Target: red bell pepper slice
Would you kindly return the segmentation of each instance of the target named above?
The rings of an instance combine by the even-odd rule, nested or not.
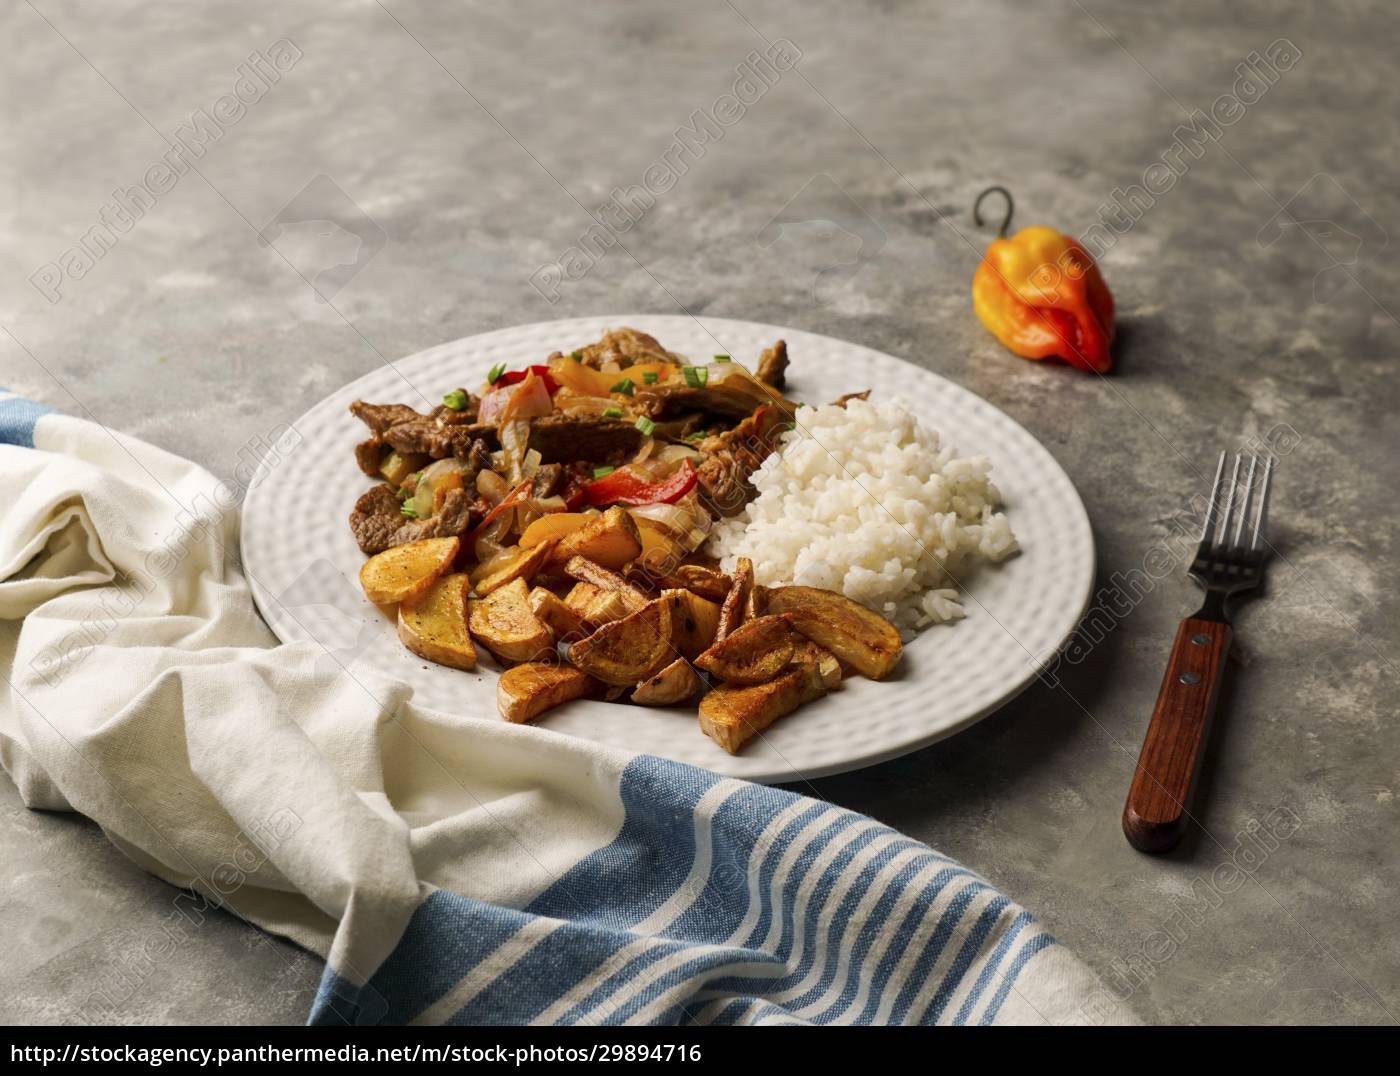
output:
[[[671,477],[661,482],[647,482],[625,466],[586,485],[585,492],[589,504],[595,507],[603,507],[614,504],[633,506],[676,502],[696,485],[697,475],[692,461],[687,458]]]
[[[471,549],[479,535],[505,510],[511,507],[525,495],[533,486],[533,477],[524,480],[506,495],[499,504],[492,508],[485,516],[480,524],[464,537],[463,542],[464,548]]]
[[[532,371],[542,380],[548,392],[552,395],[558,390],[560,384],[553,378],[548,365],[531,365],[527,369],[502,373],[493,384],[493,387],[515,384],[524,380],[528,373]]]

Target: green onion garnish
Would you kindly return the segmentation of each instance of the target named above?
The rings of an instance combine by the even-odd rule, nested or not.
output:
[[[488,373],[488,384],[494,384],[502,376],[506,368],[506,363],[499,363],[492,367]]]
[[[714,361],[720,363],[726,363],[731,361],[731,356],[727,354],[718,354],[713,356]]]
[[[685,436],[684,440],[689,443],[696,443],[705,439],[706,435],[704,431],[696,431]]]
[[[658,383],[658,374],[653,371],[645,371],[642,376],[644,383],[649,385]]]
[[[593,469],[592,476],[595,480],[601,478],[613,472],[616,468],[612,466],[601,466]]]
[[[610,392],[623,394],[629,396],[633,395],[635,386],[633,381],[629,377],[625,377],[610,388]]]
[[[634,427],[646,436],[651,436],[655,428],[655,422],[644,416],[638,418],[634,424]]]
[[[456,411],[463,411],[467,405],[468,397],[466,390],[459,388],[443,396],[443,404],[450,409]]]
[[[688,386],[692,388],[703,388],[707,382],[708,378],[708,370],[703,367],[697,367],[692,366],[683,368],[683,376]]]
[[[609,407],[602,412],[602,416],[606,418],[622,418],[622,412],[620,408],[613,407]]]
[[[414,508],[408,504],[402,504],[400,508],[401,515],[411,519],[417,519],[417,514]]]
[[[570,353],[570,358],[576,362],[581,362],[583,358],[582,352],[577,350]]]

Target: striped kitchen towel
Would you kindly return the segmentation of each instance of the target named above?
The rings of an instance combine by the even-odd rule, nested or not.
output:
[[[328,963],[309,1018],[316,1023],[605,1024],[644,1023],[1101,1023],[1133,1020],[1034,918],[968,869],[868,818],[808,797],[550,733],[418,707],[408,686],[328,661],[316,642],[279,645],[259,619],[236,561],[239,490],[180,458],[115,431],[0,393],[0,659],[7,687],[0,705],[0,759],[30,807],[85,813],[127,856],[188,893],[175,904],[194,916],[215,905],[319,953]],[[83,1016],[120,1020],[121,997],[96,976]]]

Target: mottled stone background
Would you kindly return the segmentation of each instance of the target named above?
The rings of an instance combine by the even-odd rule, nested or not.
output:
[[[610,311],[701,312],[800,327],[876,346],[947,376],[1001,406],[1050,446],[1077,484],[1095,521],[1102,583],[1143,565],[1224,447],[1264,438],[1281,451],[1270,592],[1237,619],[1244,655],[1227,690],[1197,812],[1208,830],[1167,859],[1143,858],[1124,843],[1117,820],[1172,633],[1196,595],[1179,574],[1161,582],[1062,674],[958,738],[875,769],[817,782],[818,793],[901,828],[964,860],[1031,907],[1154,1022],[1393,1022],[1400,1006],[1396,624],[1383,605],[1395,574],[1399,240],[1395,9],[1385,4],[711,2],[697,4],[93,3],[35,0],[4,11],[0,325],[0,383],[59,409],[83,412],[231,476],[246,444],[379,363],[448,339],[521,322]],[[218,913],[153,963],[140,957],[171,913],[172,890],[144,875],[83,820],[24,811],[7,781],[0,785],[0,1019],[76,1021],[96,980],[123,996],[110,1021],[301,1021],[318,980],[318,961]],[[973,229],[969,203],[990,182],[1014,188],[1021,223],[1044,222],[1081,235],[1170,148],[1186,114],[1232,92],[1238,64],[1282,38],[1302,52],[1297,64],[1193,154],[1172,189],[1123,218],[1102,260],[1120,311],[1119,371],[1107,380],[1011,358],[978,326],[968,284],[989,232]],[[745,55],[782,36],[803,58],[696,160],[616,247],[548,304],[528,278],[574,242],[613,187],[639,183],[693,114],[730,90]],[[142,182],[181,124],[234,90],[239,62],[288,38],[302,55],[94,265],[51,303],[30,280],[87,234],[114,189]],[[1296,831],[1241,877],[1217,871],[1250,823],[1273,824],[1296,815]],[[1223,886],[1196,911],[1179,909],[1214,878]],[[327,268],[328,304],[304,280]],[[288,224],[269,248],[257,236],[273,220]],[[314,201],[341,227],[316,231]]]

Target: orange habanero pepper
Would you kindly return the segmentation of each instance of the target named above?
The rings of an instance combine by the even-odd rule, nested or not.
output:
[[[1035,360],[1058,358],[1079,369],[1102,374],[1112,369],[1111,345],[1114,335],[1114,301],[1093,258],[1077,241],[1045,226],[1024,227],[1011,238],[1004,237],[1013,210],[1009,193],[995,186],[978,197],[997,191],[1007,196],[1008,210],[1000,237],[992,242],[975,273],[972,290],[974,309],[980,321],[1003,345],[1019,356]],[[980,216],[974,207],[974,219],[980,224]]]

